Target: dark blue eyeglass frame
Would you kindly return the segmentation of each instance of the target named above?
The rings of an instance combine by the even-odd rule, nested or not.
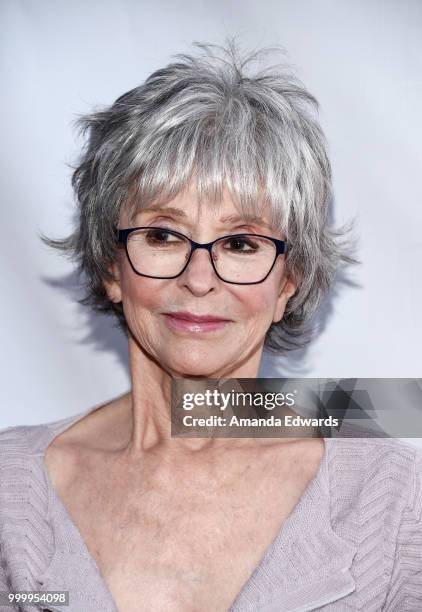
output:
[[[247,233],[241,233],[225,235],[207,243],[199,243],[180,232],[163,227],[157,226],[143,226],[123,229],[116,228],[117,234],[117,240],[119,244],[124,245],[129,262],[134,272],[139,275],[150,278],[163,279],[174,279],[181,275],[187,267],[191,259],[193,252],[197,249],[205,249],[209,252],[211,263],[216,274],[219,279],[230,284],[247,285],[258,284],[265,281],[271,272],[279,255],[287,253],[288,245],[286,241],[264,235]],[[263,279],[258,281],[244,282],[229,281],[222,277],[217,270],[212,255],[212,248],[215,243],[228,238],[235,238],[241,236],[260,237],[269,240],[274,243],[276,250],[274,260],[268,272]],[[138,230],[146,230],[149,229],[154,229],[169,233],[180,237],[186,240],[190,243],[191,250],[185,264],[180,272],[176,275],[163,277],[150,275],[139,272],[133,265],[128,252],[127,242],[131,233]]]

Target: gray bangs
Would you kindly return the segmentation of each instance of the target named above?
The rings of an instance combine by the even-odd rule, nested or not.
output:
[[[325,200],[330,183],[330,167],[325,151],[323,134],[306,107],[318,107],[317,101],[285,67],[262,70],[252,78],[247,71],[263,54],[254,53],[239,61],[233,48],[226,50],[229,59],[213,55],[211,47],[205,47],[207,54],[199,57],[179,56],[181,61],[151,75],[144,85],[121,97],[116,105],[122,104],[124,109],[133,108],[132,126],[133,130],[128,149],[121,152],[122,158],[132,160],[127,166],[127,183],[132,186],[133,200],[128,203],[132,216],[145,205],[155,201],[169,201],[196,179],[199,202],[220,202],[224,187],[228,190],[235,204],[246,214],[267,214],[271,224],[288,237],[290,215],[294,213],[295,223],[304,228],[307,216],[316,214],[315,204]]]
[[[273,154],[273,136],[267,125],[258,132],[254,116],[247,125],[241,116],[218,117],[214,115],[202,117],[200,111],[178,129],[169,128],[167,134],[149,143],[147,160],[143,159],[144,146],[140,146],[130,183],[132,187],[131,218],[148,203],[155,202],[168,202],[195,181],[197,190],[199,207],[204,204],[217,204],[222,200],[224,190],[228,191],[234,203],[243,213],[259,215],[266,213],[273,227],[286,231],[289,211],[289,182],[282,183],[276,176],[284,164],[281,158],[288,155],[287,151],[280,152],[278,159]]]
[[[269,328],[265,345],[269,350],[284,351],[305,346],[311,337],[307,325],[333,282],[336,271],[345,264],[359,262],[346,252],[353,247],[348,235],[354,222],[337,229],[330,226],[328,213],[331,191],[331,169],[327,154],[325,137],[315,116],[319,103],[295,76],[287,64],[261,67],[265,59],[279,49],[265,49],[242,56],[231,41],[226,48],[198,43],[198,55],[176,55],[176,61],[150,75],[143,84],[122,95],[110,106],[79,118],[79,125],[88,138],[80,161],[73,174],[72,181],[79,212],[76,230],[67,238],[56,240],[42,237],[45,243],[64,252],[77,262],[85,280],[86,296],[81,302],[100,311],[115,314],[121,329],[128,331],[122,305],[110,302],[104,287],[104,280],[111,280],[110,265],[117,253],[116,230],[122,210],[127,209],[131,220],[144,206],[171,200],[195,181],[198,194],[198,205],[218,205],[226,188],[237,208],[246,215],[265,215],[271,224],[287,241],[286,270],[298,284],[297,290],[287,303],[283,319]]]

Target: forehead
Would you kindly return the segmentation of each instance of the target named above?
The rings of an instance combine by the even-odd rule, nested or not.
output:
[[[155,214],[170,215],[180,220],[188,220],[192,222],[198,222],[206,220],[209,222],[230,223],[243,222],[261,226],[269,229],[273,228],[268,212],[263,204],[258,202],[246,209],[233,198],[229,190],[225,187],[219,199],[214,199],[200,196],[193,182],[188,187],[176,194],[173,198],[157,199],[152,202],[137,202],[132,208],[131,219],[133,220]]]

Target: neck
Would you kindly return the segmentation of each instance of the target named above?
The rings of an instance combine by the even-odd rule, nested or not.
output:
[[[188,453],[213,448],[217,449],[236,446],[241,447],[256,444],[259,440],[246,438],[240,439],[214,438],[185,438],[171,437],[171,384],[173,379],[179,378],[194,379],[198,381],[207,378],[221,379],[234,378],[256,378],[258,372],[262,349],[262,345],[244,362],[217,372],[210,372],[203,376],[191,376],[186,373],[167,371],[140,347],[134,338],[130,334],[128,340],[131,378],[132,386],[131,390],[125,397],[129,422],[128,426],[131,431],[129,446],[130,454],[136,455],[158,447],[162,449],[166,447],[173,452]]]

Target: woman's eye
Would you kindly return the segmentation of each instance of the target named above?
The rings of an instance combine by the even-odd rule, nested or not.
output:
[[[254,252],[258,249],[258,245],[254,243],[251,239],[247,238],[235,237],[237,238],[232,238],[228,240],[225,244],[224,248],[236,252]]]
[[[164,228],[162,229],[155,228],[147,231],[146,236],[147,240],[151,243],[167,243],[176,241],[181,240],[169,231]]]

